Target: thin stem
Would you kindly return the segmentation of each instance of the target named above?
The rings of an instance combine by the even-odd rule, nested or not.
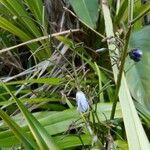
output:
[[[72,60],[72,66],[74,73],[75,77],[75,81],[76,87],[79,92],[80,89],[80,84],[78,80],[78,78],[77,72],[76,68],[74,60],[75,61],[76,54],[74,54]]]
[[[130,23],[133,19],[133,10],[134,0],[129,0],[129,8],[128,13],[129,23],[128,21],[129,25],[129,29],[126,35],[126,40],[124,48],[122,54],[121,59],[121,63],[119,69],[119,73],[117,79],[116,88],[114,98],[112,109],[110,119],[114,119],[115,112],[117,104],[119,91],[121,83],[122,77],[123,71],[124,73],[124,68],[125,60],[127,53],[128,49],[128,45],[131,32],[131,29],[132,25],[131,27]]]
[[[128,6],[128,22],[130,23],[133,19],[133,14],[134,4],[134,0],[128,0],[129,5]]]
[[[51,37],[55,37],[61,35],[67,34],[73,32],[78,32],[82,30],[79,29],[71,29],[73,30],[68,30],[61,32],[55,33],[53,34],[40,37],[27,41],[17,45],[6,48],[0,50],[0,54],[11,50],[22,46],[37,42],[42,40],[49,39]]]
[[[131,32],[131,26],[129,26],[129,29],[126,36],[126,41],[123,52],[121,58],[121,62],[119,70],[119,72],[117,80],[115,93],[114,98],[113,104],[112,108],[111,115],[110,119],[114,119],[115,112],[118,98],[118,95],[121,83],[122,77],[122,75],[124,71],[124,66],[127,53],[128,49],[128,45]]]

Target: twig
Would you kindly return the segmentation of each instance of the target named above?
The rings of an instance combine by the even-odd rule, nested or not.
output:
[[[8,51],[22,46],[33,43],[43,40],[48,39],[48,38],[57,36],[67,34],[71,32],[78,32],[83,30],[77,29],[71,29],[73,30],[68,30],[61,32],[55,33],[50,35],[44,36],[31,40],[27,41],[17,45],[3,49],[0,50],[0,54]]]

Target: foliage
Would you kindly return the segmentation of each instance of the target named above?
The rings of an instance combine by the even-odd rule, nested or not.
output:
[[[77,0],[56,1],[48,0],[43,1],[41,0],[0,0],[0,14],[1,55],[2,68],[0,81],[0,118],[0,145],[1,149],[83,149],[125,149],[142,150],[149,149],[148,132],[150,132],[149,93],[149,48],[149,26],[143,27],[141,19],[150,11],[150,4],[141,4],[140,1],[126,0],[119,1]],[[83,91],[84,101],[91,108],[86,112],[77,112],[76,105],[75,95],[78,91]],[[144,54],[141,62],[134,62],[128,56],[128,52],[133,48],[140,48]],[[54,10],[54,17],[49,17],[50,10]],[[56,31],[61,31],[55,34]]]
[[[145,27],[141,30],[137,32],[134,33],[131,37],[130,43],[130,47],[136,47],[140,48],[143,52],[143,58],[141,62],[139,63],[133,63],[132,61],[128,61],[128,63],[126,67],[127,69],[130,68],[129,71],[127,71],[128,84],[131,89],[130,89],[132,92],[132,94],[136,100],[145,106],[145,108],[149,109],[150,108],[149,99],[150,95],[149,90],[149,83],[150,83],[149,79],[150,71],[148,65],[149,67],[149,48],[148,48],[150,44],[149,45],[149,41],[150,27],[148,26],[146,27]],[[133,83],[133,81],[136,81],[136,82]],[[134,80],[133,79],[134,76]]]
[[[2,14],[0,17],[0,27],[10,32],[21,39],[22,42],[26,41],[48,34],[47,31],[47,20],[45,20],[44,13],[44,8],[42,4],[42,0],[34,0],[31,4],[30,0],[26,0],[24,4],[22,1],[17,0],[13,1],[9,0],[2,0],[0,1],[1,5],[5,6],[6,11],[7,13]],[[43,59],[48,58],[49,55],[50,57],[50,50],[49,50],[46,48],[48,43],[48,41],[41,41],[41,47],[40,44],[36,43],[28,45],[31,50],[32,53],[38,57],[38,59]],[[40,50],[39,48],[40,46]]]

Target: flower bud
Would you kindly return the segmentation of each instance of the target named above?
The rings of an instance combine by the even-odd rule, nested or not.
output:
[[[78,111],[82,113],[88,111],[89,109],[89,105],[87,99],[85,95],[82,91],[78,91],[76,94],[77,108]]]

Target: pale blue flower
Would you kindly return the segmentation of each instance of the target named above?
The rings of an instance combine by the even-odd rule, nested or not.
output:
[[[78,111],[82,113],[88,111],[89,109],[89,105],[87,99],[85,95],[82,91],[78,91],[76,94],[77,108]]]

